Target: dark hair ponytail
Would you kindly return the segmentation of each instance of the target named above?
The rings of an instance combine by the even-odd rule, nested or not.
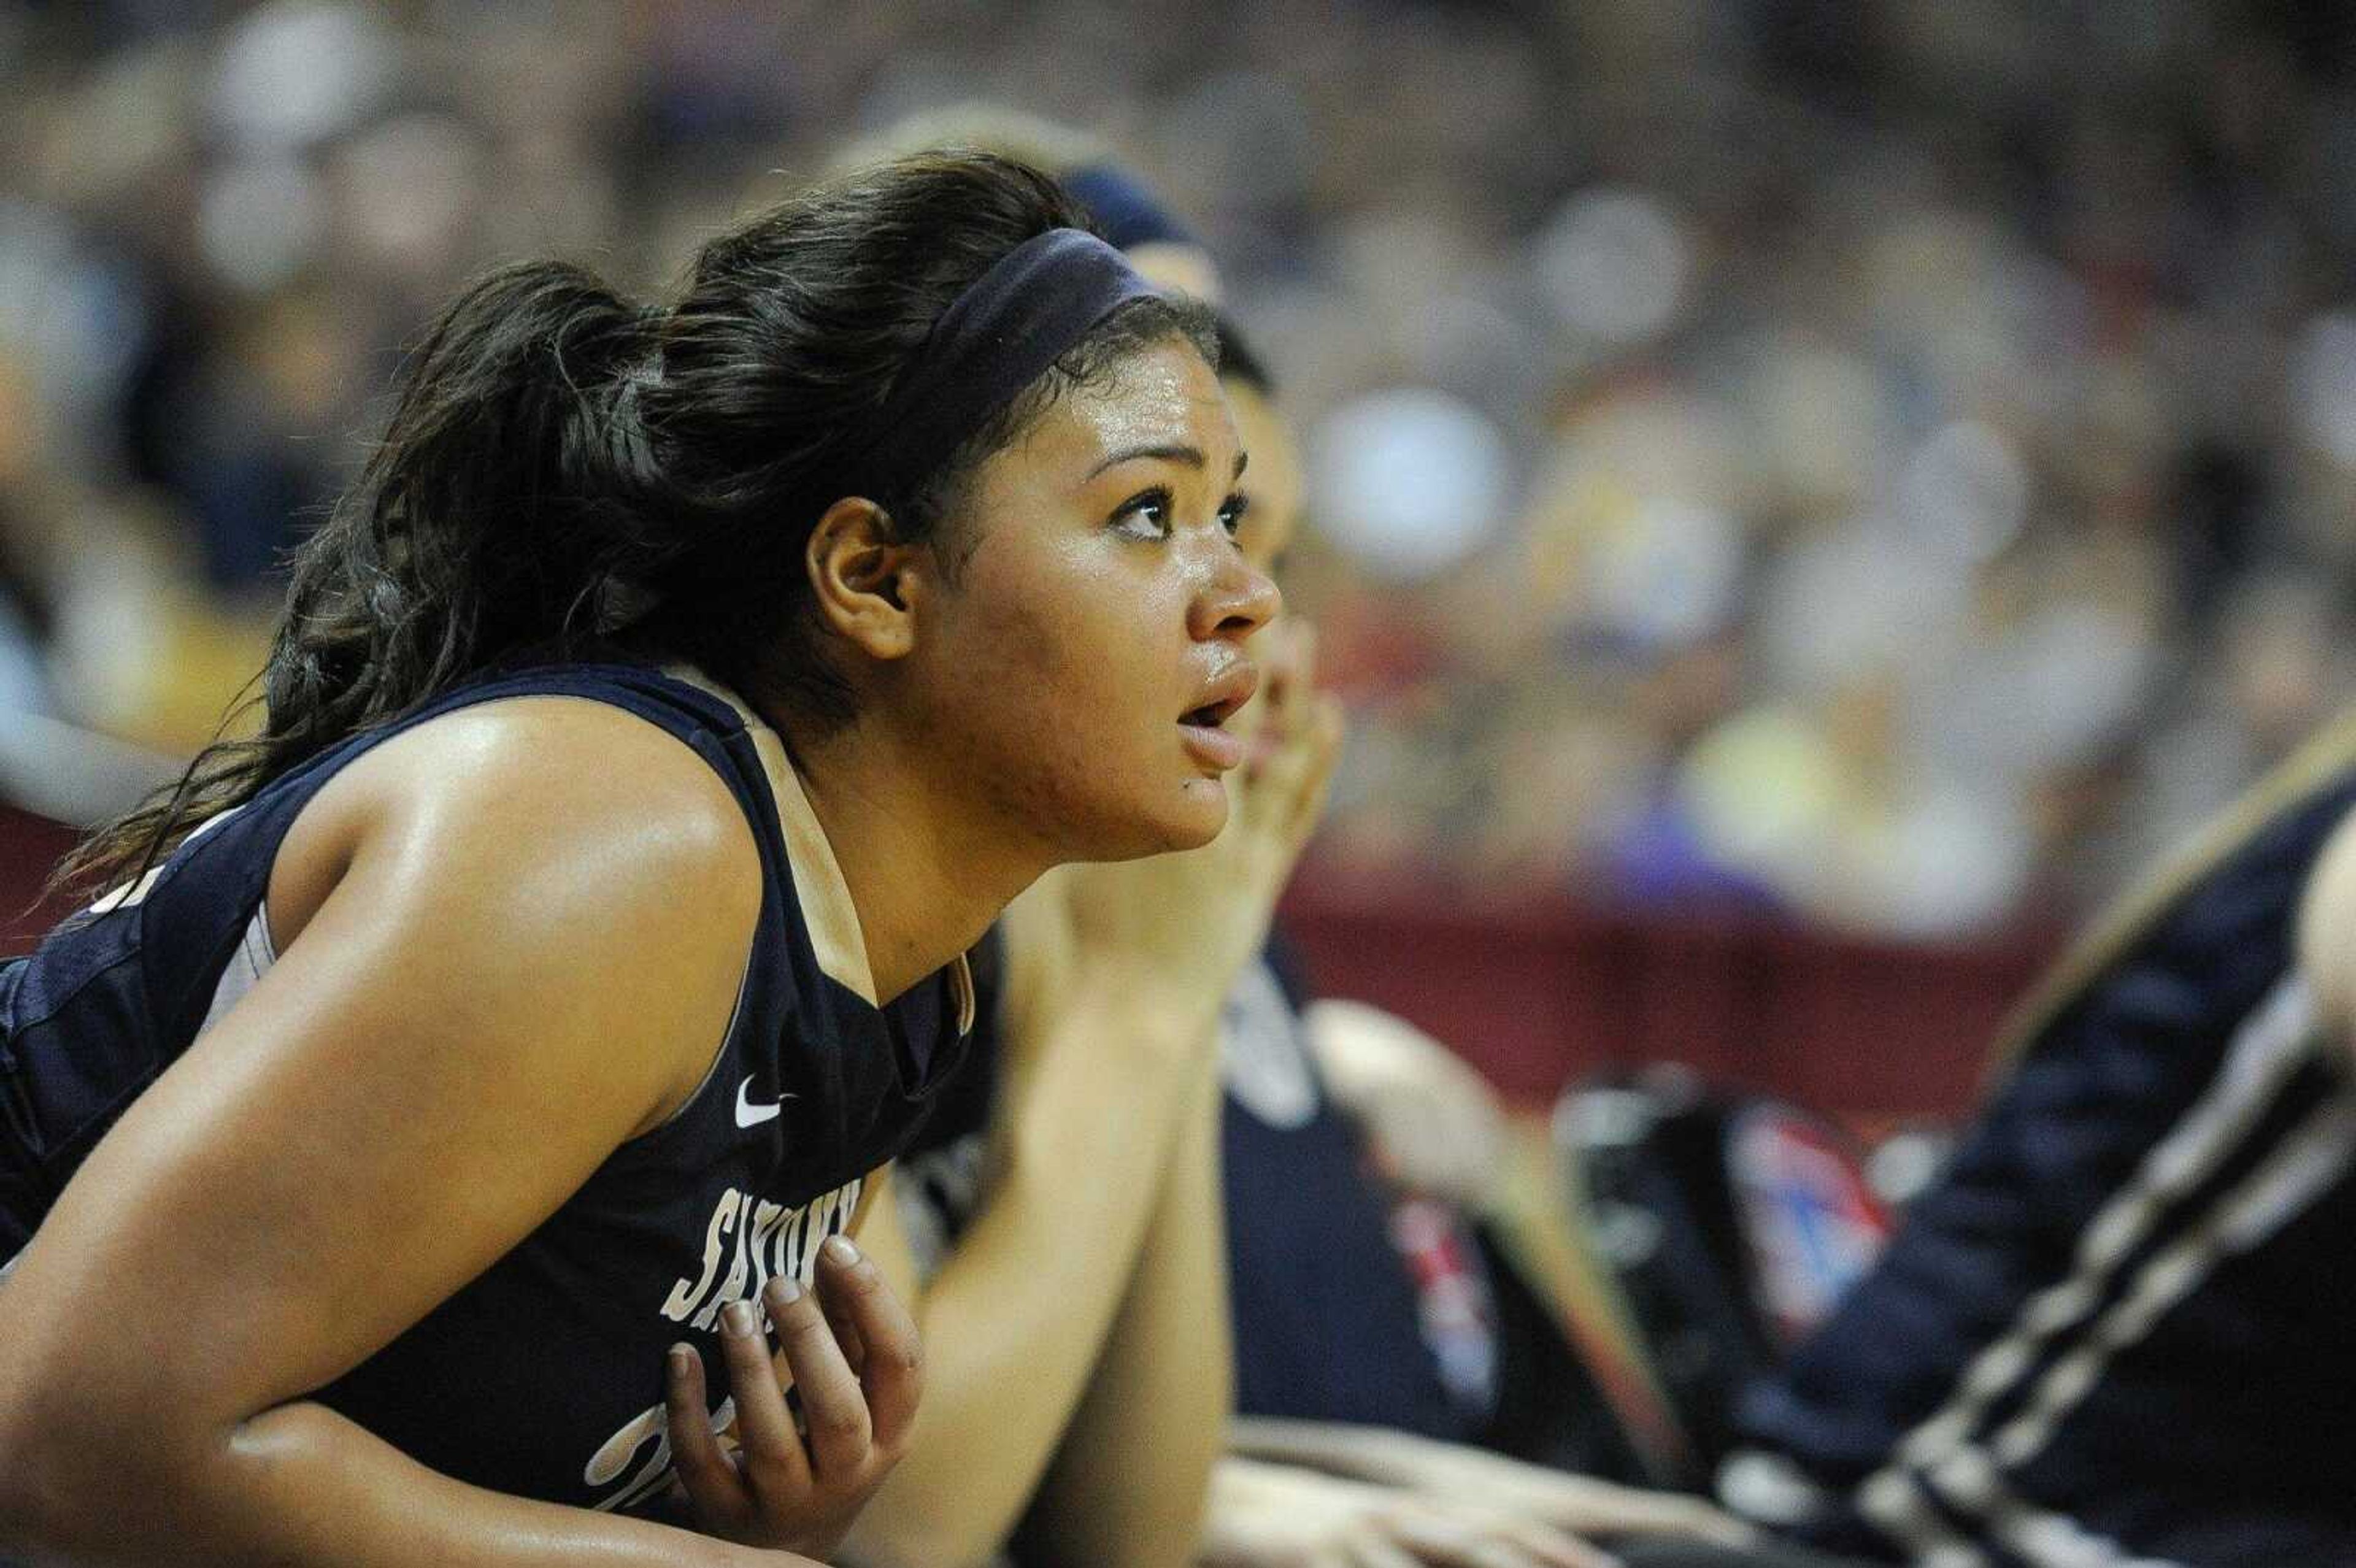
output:
[[[401,717],[497,664],[530,652],[558,658],[624,619],[723,681],[772,697],[821,724],[848,716],[848,689],[817,640],[800,556],[810,526],[836,498],[863,493],[885,507],[904,538],[922,539],[957,503],[979,459],[1006,444],[1052,398],[1141,345],[1183,334],[1216,362],[1207,313],[1157,298],[1125,304],[930,474],[868,472],[892,386],[947,306],[1009,250],[1054,227],[1087,228],[1085,214],[1044,174],[986,154],[943,152],[857,171],[749,219],[704,245],[670,307],[633,307],[584,270],[553,261],[514,264],[478,281],[449,305],[403,367],[391,424],[353,486],[294,556],[289,597],[262,680],[267,721],[256,739],[216,741],[168,789],[76,850],[52,885],[93,883],[144,873],[201,818],[238,802],[347,737]]]
[[[480,279],[448,305],[402,367],[391,422],[351,488],[293,554],[287,600],[261,681],[267,720],[256,739],[217,741],[200,753],[172,787],[79,848],[59,869],[59,885],[144,872],[186,826],[240,800],[340,740],[407,711],[514,647],[562,643],[582,627],[606,561],[618,553],[614,411],[626,366],[649,349],[647,318],[580,267],[547,261],[509,266]]]
[[[630,533],[626,476],[632,448],[624,402],[629,368],[650,352],[648,317],[581,269],[555,262],[510,266],[480,280],[451,304],[408,362],[387,433],[342,503],[295,553],[287,606],[265,674],[267,773],[273,777],[336,741],[402,713],[512,649],[563,642],[594,626],[595,590],[617,564],[646,549]]]

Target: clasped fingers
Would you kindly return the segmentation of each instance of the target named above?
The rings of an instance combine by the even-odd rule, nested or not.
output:
[[[819,1250],[815,1293],[785,1277],[771,1280],[762,1294],[770,1327],[752,1302],[734,1302],[722,1313],[721,1356],[728,1374],[736,1439],[733,1456],[711,1428],[702,1360],[690,1346],[674,1346],[668,1361],[667,1399],[678,1476],[698,1520],[708,1532],[748,1544],[821,1554],[832,1549],[905,1449],[921,1390],[922,1358],[913,1320],[873,1268],[846,1239],[837,1237]]]

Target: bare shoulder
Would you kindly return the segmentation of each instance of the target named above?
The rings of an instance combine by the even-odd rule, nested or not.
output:
[[[494,701],[445,715],[388,741],[348,771],[352,784],[408,815],[427,815],[434,819],[523,818],[537,828],[559,834],[628,821],[655,836],[653,841],[686,848],[717,840],[750,850],[751,835],[733,794],[710,764],[662,728],[610,703],[550,695]]]
[[[760,870],[748,827],[726,784],[690,748],[628,713],[573,699],[522,699],[438,718],[392,738],[337,773],[302,812],[271,868],[272,962],[125,1111],[63,1193],[10,1290],[10,1333],[100,1361],[131,1343],[142,1352],[136,1383],[216,1430],[328,1382],[417,1321],[544,1221],[628,1138],[660,1124],[701,1082],[724,1039],[759,914]],[[118,1297],[149,1259],[176,1259],[167,1310],[91,1321],[87,1300]]]
[[[578,699],[531,697],[487,703],[425,722],[366,754],[328,783],[289,831],[272,870],[268,904],[273,945],[288,953],[336,896],[361,899],[372,920],[364,943],[418,990],[439,984],[479,1008],[500,996],[533,1009],[537,1049],[567,1038],[561,1016],[637,1018],[643,1091],[659,1104],[648,1125],[694,1089],[723,1034],[759,914],[763,875],[751,827],[731,788],[697,752],[657,726],[613,705]],[[594,1029],[576,1032],[594,1050]]]
[[[2356,1025],[2356,813],[2350,814],[2334,828],[2310,875],[2302,901],[2297,938],[2298,963],[2323,1016],[2331,1026],[2345,1035]]]
[[[584,896],[612,912],[635,894],[651,895],[647,913],[683,905],[671,892],[691,887],[701,910],[741,914],[745,931],[759,897],[760,869],[751,829],[734,794],[707,762],[662,729],[611,704],[566,697],[529,697],[481,704],[423,723],[366,754],[329,784],[290,832],[270,886],[273,933],[282,946],[293,939],[366,843],[380,854],[393,850],[420,875],[534,891],[543,900]]]

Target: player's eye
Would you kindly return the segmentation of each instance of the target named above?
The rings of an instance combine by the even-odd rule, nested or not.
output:
[[[1219,514],[1222,526],[1231,538],[1238,532],[1241,523],[1250,506],[1249,496],[1240,493],[1229,495],[1223,506]]]
[[[1155,486],[1133,496],[1115,509],[1111,520],[1112,528],[1125,537],[1141,539],[1157,539],[1169,536],[1173,497],[1166,487]]]

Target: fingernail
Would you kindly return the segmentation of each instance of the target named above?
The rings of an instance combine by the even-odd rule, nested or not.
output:
[[[822,1249],[837,1265],[847,1267],[856,1264],[860,1261],[861,1253],[846,1235],[838,1234],[830,1238],[823,1245]]]
[[[804,1290],[797,1278],[780,1275],[770,1281],[768,1288],[779,1305],[789,1306],[800,1299]]]
[[[758,1320],[750,1303],[741,1300],[729,1303],[723,1309],[722,1317],[725,1330],[731,1335],[741,1338],[750,1338],[758,1332]]]
[[[689,1346],[681,1342],[671,1345],[667,1351],[667,1361],[672,1377],[683,1379],[691,1372],[696,1352]]]

